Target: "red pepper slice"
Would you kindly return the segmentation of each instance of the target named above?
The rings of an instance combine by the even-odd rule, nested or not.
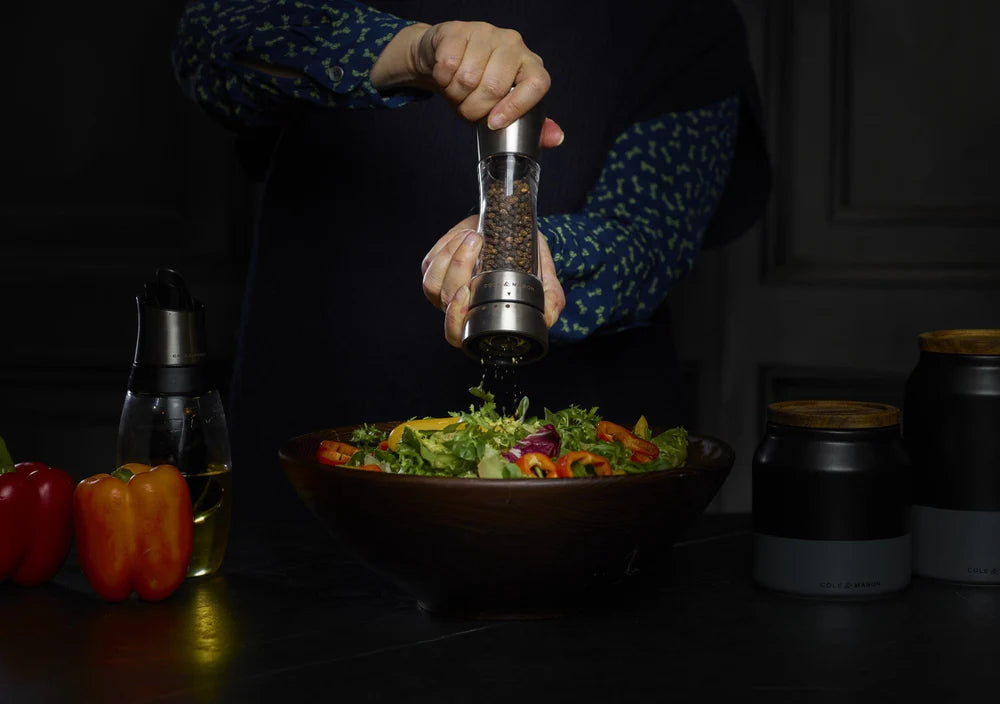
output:
[[[344,442],[328,440],[323,440],[320,443],[316,456],[317,461],[324,464],[332,466],[338,466],[344,464],[358,451],[357,447]]]
[[[129,465],[130,471],[117,470],[114,475],[98,474],[83,480],[76,487],[73,497],[78,556],[84,576],[97,594],[108,601],[123,601],[135,590],[142,599],[152,601],[163,599],[173,593],[184,581],[193,546],[193,525],[191,500],[186,481],[178,469],[170,464],[152,467]]]
[[[67,557],[71,545],[73,532],[72,497],[75,483],[66,471],[40,462],[21,462],[14,466],[14,471],[0,472],[0,575],[0,582],[10,577],[17,585],[30,586],[45,583],[55,576]]]
[[[659,454],[659,449],[654,443],[640,438],[626,428],[611,422],[601,420],[596,427],[597,439],[609,442],[618,442],[624,445],[632,454],[631,458],[633,462],[646,463],[656,460]]]
[[[573,464],[580,464],[591,467],[597,476],[611,476],[613,471],[609,462],[605,457],[585,451],[571,451],[561,456],[556,463],[557,469],[559,476],[570,477],[575,476],[572,470]]]
[[[381,466],[373,463],[364,464],[351,468],[367,471],[377,472],[381,472],[382,470]]]
[[[548,478],[566,477],[573,476],[564,472],[560,473],[559,466],[547,455],[541,452],[528,452],[517,459],[515,463],[520,469],[522,474],[531,478],[537,478],[541,477]]]

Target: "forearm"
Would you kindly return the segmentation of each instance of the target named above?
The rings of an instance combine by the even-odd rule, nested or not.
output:
[[[568,304],[551,333],[554,339],[579,340],[601,330],[629,327],[647,322],[674,284],[693,267],[704,232],[710,222],[728,176],[735,138],[738,103],[734,98],[706,108],[635,125],[617,139],[582,212],[540,217],[539,226],[548,239]]]
[[[628,328],[648,320],[675,283],[693,268],[704,227],[691,230],[672,222],[662,227],[650,227],[621,221],[614,218],[576,214],[543,218],[541,226],[553,248],[555,261],[566,299],[566,307],[552,333],[554,337],[566,340],[582,339],[602,329]]]
[[[180,21],[173,50],[176,77],[188,93],[211,114],[228,125],[247,127],[279,123],[290,113],[310,105],[337,107],[396,107],[421,95],[413,91],[382,92],[371,80],[371,70],[396,36],[413,23],[350,0],[328,0],[324,2],[231,0],[226,2],[191,1]],[[392,52],[392,56],[407,53],[403,50]]]

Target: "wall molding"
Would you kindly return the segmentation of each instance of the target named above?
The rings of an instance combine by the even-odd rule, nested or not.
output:
[[[885,225],[936,225],[950,227],[973,226],[1000,226],[1000,208],[987,208],[967,206],[941,207],[929,207],[913,204],[901,207],[880,206],[870,207],[852,205],[850,201],[851,143],[850,118],[852,106],[852,84],[853,68],[851,46],[855,4],[854,0],[831,0],[831,120],[830,151],[831,177],[830,206],[831,218],[834,223]]]
[[[763,9],[766,64],[760,76],[767,114],[769,142],[774,164],[774,197],[762,224],[764,234],[760,281],[766,285],[813,283],[835,286],[925,286],[1000,287],[1000,257],[995,257],[997,246],[976,247],[977,243],[1000,241],[1000,208],[970,206],[938,207],[914,205],[874,207],[850,203],[852,75],[851,31],[855,6],[852,0],[830,0],[814,12],[826,12],[829,20],[829,74],[816,76],[817,81],[827,81],[830,107],[826,149],[813,146],[829,163],[814,165],[827,175],[826,193],[808,193],[809,199],[826,205],[807,214],[795,210],[802,196],[803,145],[797,142],[801,108],[796,102],[795,70],[802,70],[802,59],[794,54],[802,17],[808,10],[790,0],[778,0]],[[806,226],[812,231],[809,236],[872,241],[872,247],[833,247],[828,257],[795,253],[794,240]],[[946,251],[950,258],[935,256],[938,251]],[[899,251],[908,256],[893,257]]]

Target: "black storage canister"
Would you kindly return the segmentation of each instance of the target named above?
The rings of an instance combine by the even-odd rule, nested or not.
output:
[[[962,583],[1000,584],[1000,329],[928,331],[919,335],[919,361],[906,382],[903,425],[904,443],[913,463],[914,483],[913,531],[914,571],[918,575]]]
[[[909,468],[900,433],[898,408],[884,404],[830,400],[783,401],[769,405],[767,429],[754,454],[752,469],[754,552],[753,576],[758,585],[773,590],[806,596],[839,598],[876,595],[901,590],[911,581],[911,547],[909,525]]]

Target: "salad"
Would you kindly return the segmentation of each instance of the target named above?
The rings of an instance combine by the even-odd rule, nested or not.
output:
[[[469,390],[481,403],[471,405],[466,412],[454,412],[443,418],[411,419],[387,432],[367,423],[353,431],[349,442],[323,440],[315,457],[320,463],[386,473],[433,476],[506,479],[563,478],[618,475],[675,469],[686,461],[688,433],[684,427],[675,427],[653,436],[644,417],[640,417],[631,429],[603,419],[596,408],[584,409],[573,405],[557,412],[545,409],[543,417],[528,417],[528,398],[522,398],[513,416],[501,415],[492,395],[480,386]]]

